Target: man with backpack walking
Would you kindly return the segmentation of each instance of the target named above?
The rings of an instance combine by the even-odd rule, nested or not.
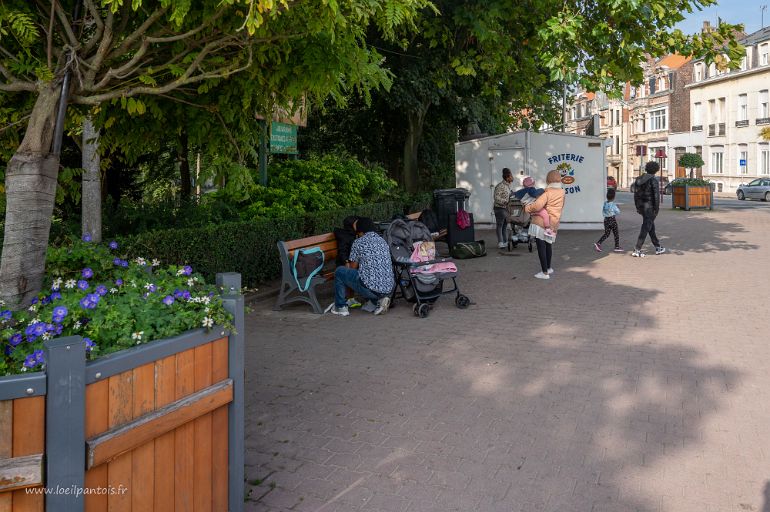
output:
[[[655,248],[655,254],[658,255],[665,253],[666,249],[662,247],[656,235],[654,222],[659,212],[660,204],[660,186],[655,174],[659,171],[660,167],[658,163],[651,161],[646,164],[645,169],[645,174],[637,178],[632,185],[631,190],[634,194],[634,201],[637,212],[642,216],[642,224],[637,242],[634,250],[631,255],[634,257],[644,257],[645,255],[642,251],[642,247],[648,235]]]

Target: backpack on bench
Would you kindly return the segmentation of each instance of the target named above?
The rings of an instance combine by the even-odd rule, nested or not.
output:
[[[324,252],[319,246],[305,249],[297,249],[294,253],[291,270],[300,291],[303,292],[307,291],[310,286],[313,277],[317,275],[323,269],[324,263]]]

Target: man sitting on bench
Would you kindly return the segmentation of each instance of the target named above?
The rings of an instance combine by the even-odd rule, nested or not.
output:
[[[349,258],[346,266],[337,268],[335,272],[335,302],[326,309],[332,313],[341,316],[349,316],[346,294],[346,289],[350,288],[361,297],[376,303],[374,314],[379,315],[387,312],[390,305],[390,295],[393,289],[395,281],[389,248],[386,241],[376,233],[375,225],[370,218],[362,217],[355,222],[354,227],[357,237],[352,245]]]

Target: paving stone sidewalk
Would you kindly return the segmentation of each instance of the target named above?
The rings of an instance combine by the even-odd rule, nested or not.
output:
[[[381,511],[770,512],[770,338],[768,331],[770,248],[770,212],[761,209],[705,212],[661,211],[657,232],[670,253],[636,260],[627,254],[596,253],[592,246],[600,232],[561,232],[554,247],[554,275],[550,281],[535,280],[538,259],[521,245],[512,253],[492,249],[486,258],[458,262],[460,287],[476,304],[459,311],[449,296],[441,299],[427,319],[417,319],[404,301],[380,318],[359,311],[346,318],[314,315],[302,305],[274,313],[271,303],[257,304],[247,319],[246,439],[247,511]],[[641,221],[627,204],[619,221],[624,248],[631,249]],[[479,233],[494,247],[492,231]]]

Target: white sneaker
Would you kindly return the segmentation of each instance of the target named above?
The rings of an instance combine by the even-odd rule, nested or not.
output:
[[[536,274],[535,273],[534,277],[539,279],[543,279],[547,280],[550,279],[550,275],[547,273],[540,272]]]
[[[498,244],[498,248],[501,249],[507,248],[507,246],[508,244],[504,242],[499,242]]]
[[[634,250],[631,254],[632,257],[638,257],[642,258],[645,257],[645,254],[639,250]]]
[[[373,314],[376,315],[384,314],[388,311],[390,303],[391,298],[386,296],[386,297],[381,298],[376,309],[375,310]]]
[[[547,272],[549,275],[554,273],[554,269],[552,268],[548,268]]]
[[[666,250],[664,247],[660,246],[655,249],[655,254],[658,255],[662,254],[666,252]]]
[[[349,316],[349,311],[347,306],[338,307],[334,305],[333,306],[330,310],[329,310],[332,314],[342,316]]]

